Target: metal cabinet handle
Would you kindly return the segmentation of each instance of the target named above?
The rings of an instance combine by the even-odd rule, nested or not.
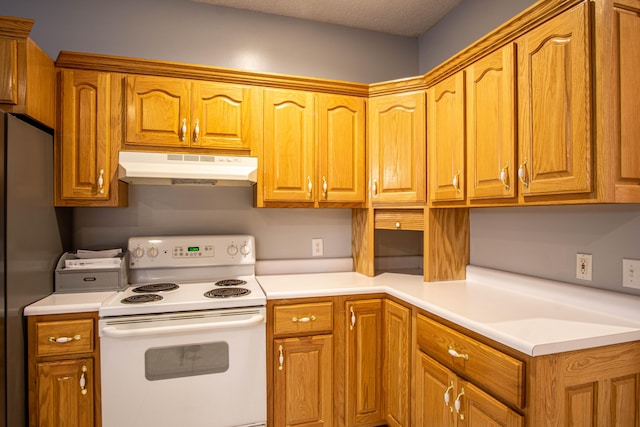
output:
[[[194,142],[198,142],[199,140],[200,127],[199,126],[199,119],[196,119],[194,127]]]
[[[372,193],[373,195],[377,195],[377,180],[374,180],[372,184]]]
[[[400,229],[401,228],[401,224],[400,222],[396,222],[395,225],[396,229]]]
[[[352,305],[350,308],[351,317],[350,318],[350,324],[349,328],[351,331],[355,327],[356,321],[356,316]]]
[[[104,169],[100,169],[99,172],[99,176],[97,182],[98,186],[98,190],[99,194],[104,194]]]
[[[452,184],[457,193],[459,193],[461,192],[460,185],[460,174],[461,174],[460,170],[457,170],[456,174],[454,175],[452,180]]]
[[[529,184],[527,177],[527,163],[528,159],[525,157],[522,164],[520,164],[518,171],[518,177],[521,183],[523,184],[524,188],[528,188]]]
[[[457,352],[453,347],[449,347],[448,352],[452,357],[457,358],[461,358],[465,360],[469,360],[469,358],[468,354],[460,353]]]
[[[455,406],[456,412],[461,420],[464,420],[464,414],[462,411],[462,403],[460,399],[464,396],[464,387],[463,389],[462,387],[460,392],[457,396],[454,404]]]
[[[308,176],[307,186],[308,192],[308,197],[311,198],[312,198],[312,194],[313,186],[312,181],[310,176]]]
[[[184,142],[186,140],[187,130],[187,120],[185,117],[182,121],[182,125],[180,131],[180,141]]]
[[[283,370],[284,359],[283,350],[283,346],[281,345],[279,345],[279,354],[278,361],[279,365],[278,368],[279,370]]]
[[[88,370],[87,366],[83,364],[82,369],[81,367],[82,372],[79,383],[80,387],[80,390],[82,395],[86,395],[87,393],[86,383],[87,383],[85,375]]]
[[[305,323],[307,323],[311,321],[315,321],[316,320],[316,316],[312,315],[308,317],[297,318],[299,317],[294,317],[292,318],[292,322]]]
[[[453,412],[453,408],[450,402],[451,397],[450,396],[450,391],[454,389],[454,384],[452,380],[449,386],[445,391],[444,394],[444,403],[447,408],[449,408],[450,412]]]
[[[328,186],[327,181],[325,176],[322,176],[322,182],[323,180],[322,189],[322,197],[326,199],[327,198],[327,194]]]
[[[66,343],[79,340],[81,339],[81,335],[78,334],[71,337],[49,337],[48,341],[54,343]]]
[[[502,169],[500,173],[500,180],[501,182],[504,186],[507,192],[510,188],[509,176],[508,169],[510,165],[508,160],[505,165]]]

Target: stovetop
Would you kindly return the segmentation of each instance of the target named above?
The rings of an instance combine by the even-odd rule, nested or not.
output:
[[[247,307],[266,305],[266,296],[256,279],[254,274],[255,258],[253,237],[244,235],[218,236],[201,236],[171,236],[133,237],[129,239],[128,246],[130,254],[130,286],[104,302],[99,310],[99,316],[104,317]]]

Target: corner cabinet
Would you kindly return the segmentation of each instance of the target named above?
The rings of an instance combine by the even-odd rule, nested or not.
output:
[[[97,332],[97,314],[92,313],[38,316],[27,317],[28,333],[29,420],[30,427],[57,427],[61,426],[78,427],[101,427],[101,414],[99,401],[100,391],[99,343]]]
[[[126,94],[125,145],[160,149],[173,148],[192,148],[228,151],[238,154],[249,154],[261,137],[261,108],[260,89],[246,86],[212,82],[151,76],[129,75],[126,79]]]
[[[56,206],[127,206],[127,185],[119,181],[117,175],[120,131],[118,126],[113,126],[118,120],[121,93],[119,83],[120,74],[81,70],[61,69],[58,73],[59,121],[57,129],[55,150],[56,156]]]
[[[365,100],[359,97],[319,94],[310,92],[273,89],[264,89],[264,140],[262,153],[263,163],[262,178],[263,186],[262,201],[267,204],[280,203],[311,207],[348,207],[363,206],[365,199]]]
[[[426,199],[426,136],[425,95],[424,90],[406,93],[381,96],[370,98],[368,112],[370,179],[371,202],[376,203],[424,203]]]

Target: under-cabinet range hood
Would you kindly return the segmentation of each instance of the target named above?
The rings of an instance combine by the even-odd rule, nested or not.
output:
[[[257,179],[257,158],[241,156],[212,156],[192,154],[159,153],[143,152],[132,152],[120,151],[119,156],[119,179],[132,184],[157,185],[209,185],[232,186],[248,186],[255,183]]]

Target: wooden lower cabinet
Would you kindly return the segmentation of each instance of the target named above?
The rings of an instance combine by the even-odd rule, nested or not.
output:
[[[463,380],[454,373],[422,352],[418,352],[416,367],[416,426],[424,426],[443,427],[447,426],[492,427],[524,427],[524,417],[509,408],[471,383]]]
[[[274,373],[274,426],[300,426],[329,427],[333,425],[333,385],[332,381],[333,375],[332,361],[333,353],[333,335],[321,335],[304,337],[280,339],[274,340],[274,360],[278,361]]]
[[[385,417],[388,427],[395,427],[410,426],[411,414],[410,410],[411,388],[411,309],[391,300],[387,299],[384,303],[384,347],[383,352],[384,356],[383,369],[383,399],[385,403]]]
[[[101,427],[100,394],[99,343],[97,332],[97,313],[79,313],[28,317],[28,355],[29,427]]]

